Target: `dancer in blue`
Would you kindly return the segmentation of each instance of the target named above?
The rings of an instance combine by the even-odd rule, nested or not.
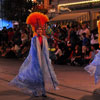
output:
[[[88,65],[84,68],[87,72],[89,72],[91,76],[94,75],[95,77],[95,84],[97,84],[100,79],[100,51],[98,51],[98,52],[95,56],[94,60]]]
[[[33,18],[35,21],[36,21],[34,24],[35,28],[34,26],[35,32],[38,34],[32,38],[31,41],[31,45],[29,53],[27,57],[20,68],[19,71],[18,75],[16,75],[16,76],[10,83],[10,85],[12,85],[23,89],[27,91],[31,91],[29,92],[31,93],[35,96],[46,96],[46,90],[55,89],[58,85],[58,81],[57,81],[55,73],[50,61],[49,56],[48,45],[46,37],[42,35],[43,33],[42,26],[38,25],[37,25],[37,20],[40,22],[38,24],[40,23],[44,24],[41,22],[41,18],[43,22],[42,16],[43,17],[46,16],[40,13],[33,13],[31,14],[30,14],[27,20],[28,20],[27,23],[32,25],[32,29],[33,28],[33,24],[31,19],[29,18]],[[43,21],[45,22],[48,20]],[[41,17],[39,17],[40,14]],[[35,20],[35,18],[36,18],[36,20]],[[38,15],[38,18],[37,16]]]
[[[85,70],[91,74],[89,75],[94,75],[95,79],[95,84],[97,84],[100,79],[100,50],[99,50],[97,54],[96,54],[94,59],[90,64],[85,67]],[[99,48],[100,48],[100,19],[97,24],[98,28],[98,36]]]

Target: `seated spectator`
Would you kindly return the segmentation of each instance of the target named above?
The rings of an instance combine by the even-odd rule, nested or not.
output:
[[[28,41],[28,37],[26,33],[23,31],[22,30],[21,37],[22,45],[26,42]]]
[[[28,53],[30,46],[30,41],[26,41],[28,42],[24,43],[24,45],[20,45],[20,49],[18,50],[17,55],[18,58],[25,57],[29,54]]]
[[[11,49],[16,55],[17,56],[20,50],[21,49],[20,44],[16,43],[15,44]]]
[[[75,49],[73,52],[73,54],[71,60],[71,64],[74,65],[81,65],[82,63],[81,55],[82,55],[81,51],[78,44],[77,46],[76,44]]]
[[[5,56],[6,52],[6,50],[8,46],[6,42],[3,42],[1,49],[2,54],[1,55],[3,58]]]
[[[55,59],[56,61],[55,49],[56,51],[55,46],[55,44],[52,44],[52,47],[49,48],[49,55],[52,62],[54,63]]]
[[[3,51],[2,46],[1,44],[0,49],[0,56],[2,56]]]
[[[16,53],[10,48],[8,48],[5,55],[6,58],[17,58]]]
[[[3,52],[2,50],[2,55],[0,56],[10,58],[16,58],[16,53],[12,50],[12,46],[8,44],[7,46],[6,44],[6,49],[4,51],[2,48]]]
[[[62,59],[63,61],[62,56],[62,52],[58,45],[56,47],[56,53],[55,51],[56,59],[56,63],[58,64],[62,64]]]
[[[91,45],[91,52],[90,50],[89,55],[85,56],[84,59],[84,64],[89,64],[94,58],[97,53],[97,51],[94,46],[95,45]]]
[[[19,56],[19,54],[16,56],[19,57],[27,57],[29,52],[30,46],[29,45],[25,47],[24,47],[22,51],[21,52],[21,56]],[[20,52],[19,51],[19,53],[20,53]]]

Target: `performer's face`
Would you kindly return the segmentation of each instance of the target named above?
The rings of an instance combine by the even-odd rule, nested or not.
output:
[[[41,36],[43,31],[41,27],[39,27],[36,31],[37,34]]]

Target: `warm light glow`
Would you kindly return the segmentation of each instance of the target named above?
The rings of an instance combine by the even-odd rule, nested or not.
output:
[[[93,3],[100,2],[100,0],[94,0],[90,1],[86,1],[76,2],[63,4],[59,4],[58,7],[65,6],[77,5],[82,4]]]
[[[67,10],[70,12],[71,12],[71,8],[70,10],[67,6],[67,8],[63,7],[60,7],[60,10],[64,11]]]
[[[37,2],[37,0],[32,0],[33,2]]]
[[[92,1],[98,1],[96,0],[89,0]]]

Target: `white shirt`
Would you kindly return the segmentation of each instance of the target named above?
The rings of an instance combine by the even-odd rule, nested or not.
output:
[[[93,33],[91,36],[91,44],[98,44],[98,38],[96,39],[94,39]],[[95,35],[98,37],[98,34]]]
[[[55,53],[55,55],[59,54],[57,55],[62,56],[62,52],[61,49],[58,49]]]
[[[83,28],[82,33],[86,33],[86,37],[89,38],[90,34],[90,30],[87,28],[85,29],[84,30]]]

